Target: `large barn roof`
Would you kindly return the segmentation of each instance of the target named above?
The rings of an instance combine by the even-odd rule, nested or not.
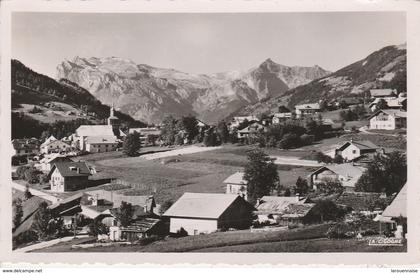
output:
[[[184,193],[164,214],[164,216],[177,217],[199,218],[203,218],[218,219],[223,213],[237,198],[242,198],[237,195],[231,194],[207,193]]]
[[[406,183],[403,187],[392,202],[384,211],[382,215],[382,216],[387,217],[392,217],[396,218],[401,216],[403,217],[407,217],[407,185]]]

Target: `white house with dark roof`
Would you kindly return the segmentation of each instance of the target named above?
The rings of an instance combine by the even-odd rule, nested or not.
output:
[[[320,104],[318,103],[307,103],[309,104],[304,104],[296,105],[295,107],[295,111],[296,115],[298,118],[306,115],[313,115],[319,112],[320,112]]]
[[[354,189],[356,183],[362,175],[365,170],[363,167],[355,166],[351,163],[347,163],[345,164],[340,164],[328,165],[321,167],[313,172],[309,175],[310,181],[310,185],[315,189],[317,188],[317,184],[324,182],[327,180],[337,181],[341,183],[348,191]]]
[[[195,235],[214,232],[220,229],[230,229],[228,228],[242,229],[249,228],[252,222],[252,212],[256,209],[239,195],[213,193],[184,193],[164,214],[163,216],[170,218],[170,233],[186,232],[189,235]]]
[[[365,154],[380,152],[380,148],[376,145],[370,141],[364,140],[357,141],[351,140],[343,143],[334,147],[330,147],[322,152],[333,158],[337,155],[341,155],[345,161],[351,161]]]
[[[379,110],[370,116],[369,119],[370,124],[369,127],[370,129],[387,130],[393,130],[401,128],[407,128],[407,112],[399,110],[391,109],[382,109],[384,110]]]
[[[223,182],[226,186],[226,194],[233,194],[238,195],[246,199],[247,199],[247,182],[243,178],[244,173],[242,172],[236,172],[224,180]]]
[[[268,127],[257,122],[255,122],[253,123],[247,127],[237,131],[237,135],[238,139],[243,139],[248,137],[253,136],[260,132],[266,132]]]
[[[88,177],[92,174],[89,168],[85,162],[56,162],[52,167],[48,175],[50,181],[51,191],[56,192],[60,192],[73,191],[85,188],[88,186]]]
[[[61,140],[53,140],[46,143],[41,144],[40,148],[40,152],[43,154],[57,153],[66,152],[70,150],[72,148],[71,145]]]

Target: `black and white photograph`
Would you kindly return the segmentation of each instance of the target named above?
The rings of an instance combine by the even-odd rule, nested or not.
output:
[[[390,10],[349,11],[239,12],[115,12],[33,11],[27,10],[10,12],[10,58],[2,56],[2,63],[10,62],[10,77],[10,93],[6,115],[10,120],[10,138],[2,141],[11,152],[2,159],[9,164],[10,190],[2,193],[9,196],[10,217],[2,220],[10,223],[10,242],[12,254],[82,254],[91,253],[92,263],[97,253],[280,253],[323,253],[324,257],[334,253],[407,253],[409,244],[418,242],[408,216],[408,168],[419,163],[407,161],[409,99],[414,101],[417,90],[410,90],[407,80],[408,68],[407,11]]]

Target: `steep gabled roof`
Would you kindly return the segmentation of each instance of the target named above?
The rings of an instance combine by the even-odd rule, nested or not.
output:
[[[86,143],[93,144],[112,144],[117,143],[117,137],[113,136],[90,136],[86,137]]]
[[[361,167],[355,166],[351,163],[348,163],[344,164],[339,164],[329,165],[321,167],[310,174],[312,175],[323,172],[325,170],[329,170],[335,173],[335,174],[347,177],[347,181],[339,181],[342,182],[343,186],[349,187],[353,187],[356,185],[355,184],[362,175],[365,170],[365,169]]]
[[[256,214],[283,214],[286,208],[291,204],[304,204],[306,201],[306,199],[299,199],[299,201],[297,196],[290,197],[280,196],[265,196],[261,198],[260,203],[257,207],[257,211]]]
[[[87,176],[91,175],[90,169],[89,168],[85,162],[56,162],[58,163],[54,163],[53,167],[51,169],[50,174],[57,168],[60,173],[63,177],[68,177]]]
[[[385,217],[390,217],[397,218],[401,216],[403,217],[407,217],[407,185],[406,183],[391,203],[384,211],[381,215]]]
[[[309,109],[318,110],[320,109],[320,107],[319,103],[307,103],[309,104],[304,104],[296,105],[295,108],[299,110],[305,109]]]
[[[374,117],[378,115],[379,113],[383,113],[387,115],[390,115],[396,117],[407,118],[407,112],[397,109],[382,109],[377,111],[367,118],[369,119],[369,120]]]
[[[113,136],[115,135],[113,129],[111,125],[81,125],[76,130],[76,134],[79,136]]]
[[[370,141],[368,140],[361,140],[355,141],[351,140],[346,142],[337,148],[339,150],[343,150],[352,144],[354,145],[361,150],[366,150],[379,149],[379,147]]]
[[[164,213],[164,216],[173,217],[203,218],[218,219],[230,205],[234,203],[237,198],[241,198],[244,202],[247,202],[237,195],[230,194],[208,193],[190,193],[186,192]]]

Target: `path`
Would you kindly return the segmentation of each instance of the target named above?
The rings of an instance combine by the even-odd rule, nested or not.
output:
[[[49,201],[53,203],[59,202],[60,198],[57,197],[51,194],[49,194],[45,192],[31,188],[30,186],[29,189],[29,190],[32,195],[37,196],[44,199]],[[25,192],[24,191],[26,190],[26,186],[13,181],[11,182],[12,188],[13,188],[17,190]]]
[[[152,160],[157,159],[174,156],[188,154],[203,152],[219,149],[221,148],[221,146],[213,147],[206,147],[192,146],[188,147],[164,152],[158,152],[151,154],[146,154],[139,157],[148,160]]]
[[[69,237],[64,237],[47,241],[42,242],[25,247],[14,250],[16,252],[27,252],[44,248],[53,246],[53,245],[64,242],[70,241],[74,239],[74,236],[67,236]],[[87,238],[90,236],[88,235],[78,235],[77,238]]]
[[[296,157],[274,156],[269,155],[269,157],[273,158],[275,159],[274,163],[280,165],[291,165],[302,166],[315,167],[319,167],[323,165],[323,164],[313,160],[306,160],[300,159]]]

